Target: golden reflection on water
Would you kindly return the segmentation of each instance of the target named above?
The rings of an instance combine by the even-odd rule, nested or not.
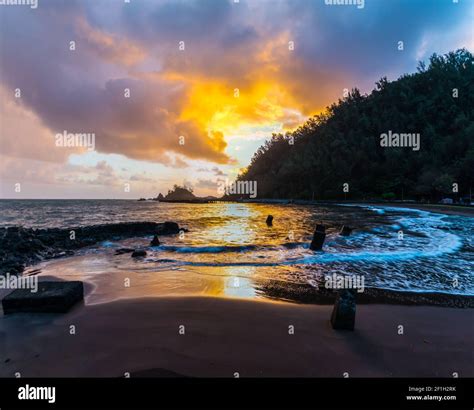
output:
[[[231,207],[229,203],[222,206],[222,215],[224,218],[224,223],[219,225],[213,226],[207,229],[206,236],[212,238],[212,242],[217,241],[221,243],[232,244],[254,244],[256,239],[258,226],[254,221],[258,218],[259,213],[254,207]]]
[[[134,203],[125,201],[112,206],[124,213],[126,220],[175,221],[182,227],[188,228],[184,236],[172,235],[161,237],[162,246],[155,248],[149,246],[151,237],[133,238],[118,241],[113,239],[78,252],[76,256],[48,261],[32,268],[42,270],[41,276],[54,276],[64,280],[82,280],[89,291],[85,303],[99,303],[126,298],[205,295],[211,296],[252,298],[261,297],[279,297],[278,288],[296,285],[313,285],[326,274],[330,272],[366,275],[372,287],[452,291],[450,276],[454,272],[466,283],[472,283],[469,268],[472,264],[472,253],[457,250],[457,243],[470,243],[471,222],[468,218],[450,217],[449,221],[433,214],[385,209],[384,211],[349,207],[258,204],[239,203],[191,204]],[[315,223],[324,221],[328,235],[323,252],[315,254],[308,249]],[[115,248],[144,248],[148,252],[145,258],[131,258],[130,254],[115,255]],[[411,234],[406,236],[402,244],[397,238],[400,223],[410,227]],[[340,227],[346,224],[354,228],[356,233],[348,238],[339,235]],[[443,224],[455,227],[455,233],[447,233],[439,228]],[[274,215],[273,226],[265,225],[268,214]],[[106,214],[111,206],[102,204],[102,215]],[[428,257],[419,258],[423,251]],[[404,260],[394,259],[397,255]]]
[[[116,258],[123,258],[124,255],[118,256],[109,253],[92,257],[90,255],[78,256],[45,262],[34,268],[41,269],[40,279],[45,276],[52,276],[66,280],[80,280],[86,282],[86,303],[91,304],[107,302],[120,299],[131,298],[169,296],[204,296],[254,298],[258,296],[254,288],[253,278],[256,268],[251,266],[211,267],[195,267],[191,270],[180,269],[155,271],[151,270],[116,270]]]
[[[289,236],[293,236],[297,239],[312,233],[312,216],[308,209],[302,208],[297,210],[292,207],[261,204],[229,204],[221,203],[205,209],[193,218],[193,222],[203,223],[196,236],[196,231],[191,232],[187,239],[191,243],[198,243],[220,245],[277,245],[287,241]],[[274,226],[266,226],[266,217],[271,214],[274,218]]]
[[[266,255],[264,251],[250,251],[216,252],[213,248],[209,252],[197,253],[168,253],[148,248],[150,238],[133,238],[116,242],[112,248],[101,247],[98,252],[41,263],[42,274],[59,277],[66,280],[81,280],[92,285],[92,291],[86,297],[86,303],[100,303],[118,299],[163,296],[180,296],[203,295],[225,297],[254,298],[259,297],[254,286],[264,272],[273,273],[273,268],[251,266],[256,262],[266,262],[270,256]],[[300,229],[296,235],[302,237],[307,230],[304,225],[310,221],[311,210],[259,204],[221,203],[206,206],[182,204],[166,208],[166,216],[161,215],[159,220],[180,220],[180,225],[189,227],[189,231],[181,240],[178,235],[163,237],[162,243],[171,246],[182,247],[259,246],[278,246],[288,241],[289,233],[296,227]],[[131,259],[130,254],[116,255],[113,250],[118,247],[147,247],[148,256],[144,259]],[[161,262],[160,259],[174,259],[179,262],[187,261],[192,263],[178,266]],[[266,218],[270,213],[274,218],[274,226],[266,226]],[[248,261],[248,265],[231,266],[242,261]],[[199,266],[199,262],[204,262],[206,266]]]

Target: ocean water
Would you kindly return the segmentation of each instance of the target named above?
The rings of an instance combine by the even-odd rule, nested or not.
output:
[[[189,230],[182,237],[178,235],[162,237],[160,247],[148,247],[151,237],[135,238],[119,241],[107,241],[79,251],[76,256],[44,262],[26,271],[73,280],[82,280],[90,284],[87,303],[99,303],[122,298],[171,295],[212,295],[257,298],[268,297],[259,285],[273,282],[317,285],[325,276],[334,274],[363,275],[366,287],[400,290],[441,292],[474,295],[474,218],[463,216],[451,216],[411,209],[343,204],[334,206],[228,203],[206,204],[177,204],[115,200],[1,200],[0,205],[0,226],[57,227],[65,228],[103,223],[134,221],[174,221]],[[323,252],[313,252],[308,248],[317,222],[323,222],[327,227],[327,236]],[[145,247],[148,257],[134,260],[129,254],[115,255],[115,248],[126,247]],[[343,224],[355,229],[350,237],[339,236],[338,232]],[[268,214],[274,215],[273,227],[268,227],[265,221]]]

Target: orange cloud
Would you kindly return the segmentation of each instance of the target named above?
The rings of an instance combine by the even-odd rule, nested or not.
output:
[[[245,47],[237,42],[229,48],[218,48],[199,43],[191,44],[184,53],[177,51],[176,44],[159,44],[158,51],[115,32],[111,33],[93,26],[83,17],[76,17],[65,28],[74,32],[80,42],[76,53],[79,58],[54,65],[63,68],[49,76],[42,75],[50,60],[38,60],[34,65],[44,69],[23,74],[20,68],[7,65],[9,80],[25,77],[28,93],[23,101],[54,134],[63,130],[96,133],[96,150],[103,153],[118,153],[134,159],[159,162],[172,167],[184,167],[186,158],[225,164],[234,163],[226,152],[228,136],[243,137],[268,128],[292,129],[332,100],[324,84],[333,83],[334,72],[326,73],[307,65],[290,47],[291,33],[287,31],[264,37],[255,36]],[[131,89],[131,98],[125,99],[123,95],[125,87]],[[115,63],[114,74],[108,74],[110,63]],[[98,76],[90,76],[89,66],[93,68]],[[149,69],[153,62],[160,68],[155,71]],[[185,136],[185,143],[180,145],[179,136]],[[26,53],[23,59],[34,58]],[[41,51],[33,56],[44,56]],[[176,155],[183,160],[177,162]]]
[[[92,27],[90,25],[84,17],[76,19],[76,29],[80,39],[85,41],[91,50],[101,58],[108,60],[116,64],[131,66],[136,64],[143,60],[146,56],[145,51],[131,41],[124,39],[117,35],[113,35]]]
[[[249,129],[265,128],[279,126],[284,130],[291,130],[300,125],[310,116],[324,111],[327,104],[337,98],[333,85],[335,80],[344,85],[343,76],[335,71],[327,72],[315,67],[309,67],[295,51],[297,45],[293,44],[290,32],[283,32],[274,37],[262,40],[244,56],[225,52],[216,59],[215,50],[199,48],[199,53],[191,51],[180,59],[176,52],[171,52],[168,56],[162,72],[154,75],[184,84],[187,90],[179,118],[184,121],[192,121],[208,132],[219,132],[226,136],[248,134]],[[216,65],[229,68],[229,70],[206,70],[206,67]],[[242,69],[242,59],[249,61],[244,72]]]

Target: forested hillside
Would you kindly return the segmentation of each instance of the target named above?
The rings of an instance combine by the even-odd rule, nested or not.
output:
[[[403,76],[394,82],[388,82],[385,77],[376,83],[376,88],[370,95],[362,95],[354,88],[347,97],[330,106],[324,114],[313,117],[292,133],[274,135],[254,155],[248,168],[237,178],[241,180],[256,180],[258,184],[258,198],[327,199],[344,199],[343,183],[349,184],[347,198],[358,199],[369,198],[435,200],[447,196],[454,198],[468,195],[474,179],[474,67],[473,54],[463,49],[443,56],[433,55],[430,59],[428,68],[420,62],[417,73]],[[398,133],[420,133],[420,149],[389,147],[380,146],[381,134],[389,132]],[[453,183],[459,185],[459,193],[453,193]]]

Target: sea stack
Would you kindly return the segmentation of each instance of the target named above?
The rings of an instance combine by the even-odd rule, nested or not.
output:
[[[351,232],[352,232],[352,228],[349,227],[345,225],[343,225],[339,234],[342,236],[350,236]]]
[[[356,289],[343,289],[338,291],[333,310],[331,317],[331,324],[334,329],[345,330],[354,330],[356,309]]]
[[[266,224],[269,226],[272,226],[273,218],[273,216],[272,215],[268,215],[266,220]]]
[[[154,235],[154,236],[150,244],[150,246],[160,246],[160,242],[159,239],[157,235]]]
[[[324,225],[320,224],[319,223],[316,227],[310,247],[311,250],[321,250],[323,246],[325,239],[326,235],[325,233],[325,229]]]

